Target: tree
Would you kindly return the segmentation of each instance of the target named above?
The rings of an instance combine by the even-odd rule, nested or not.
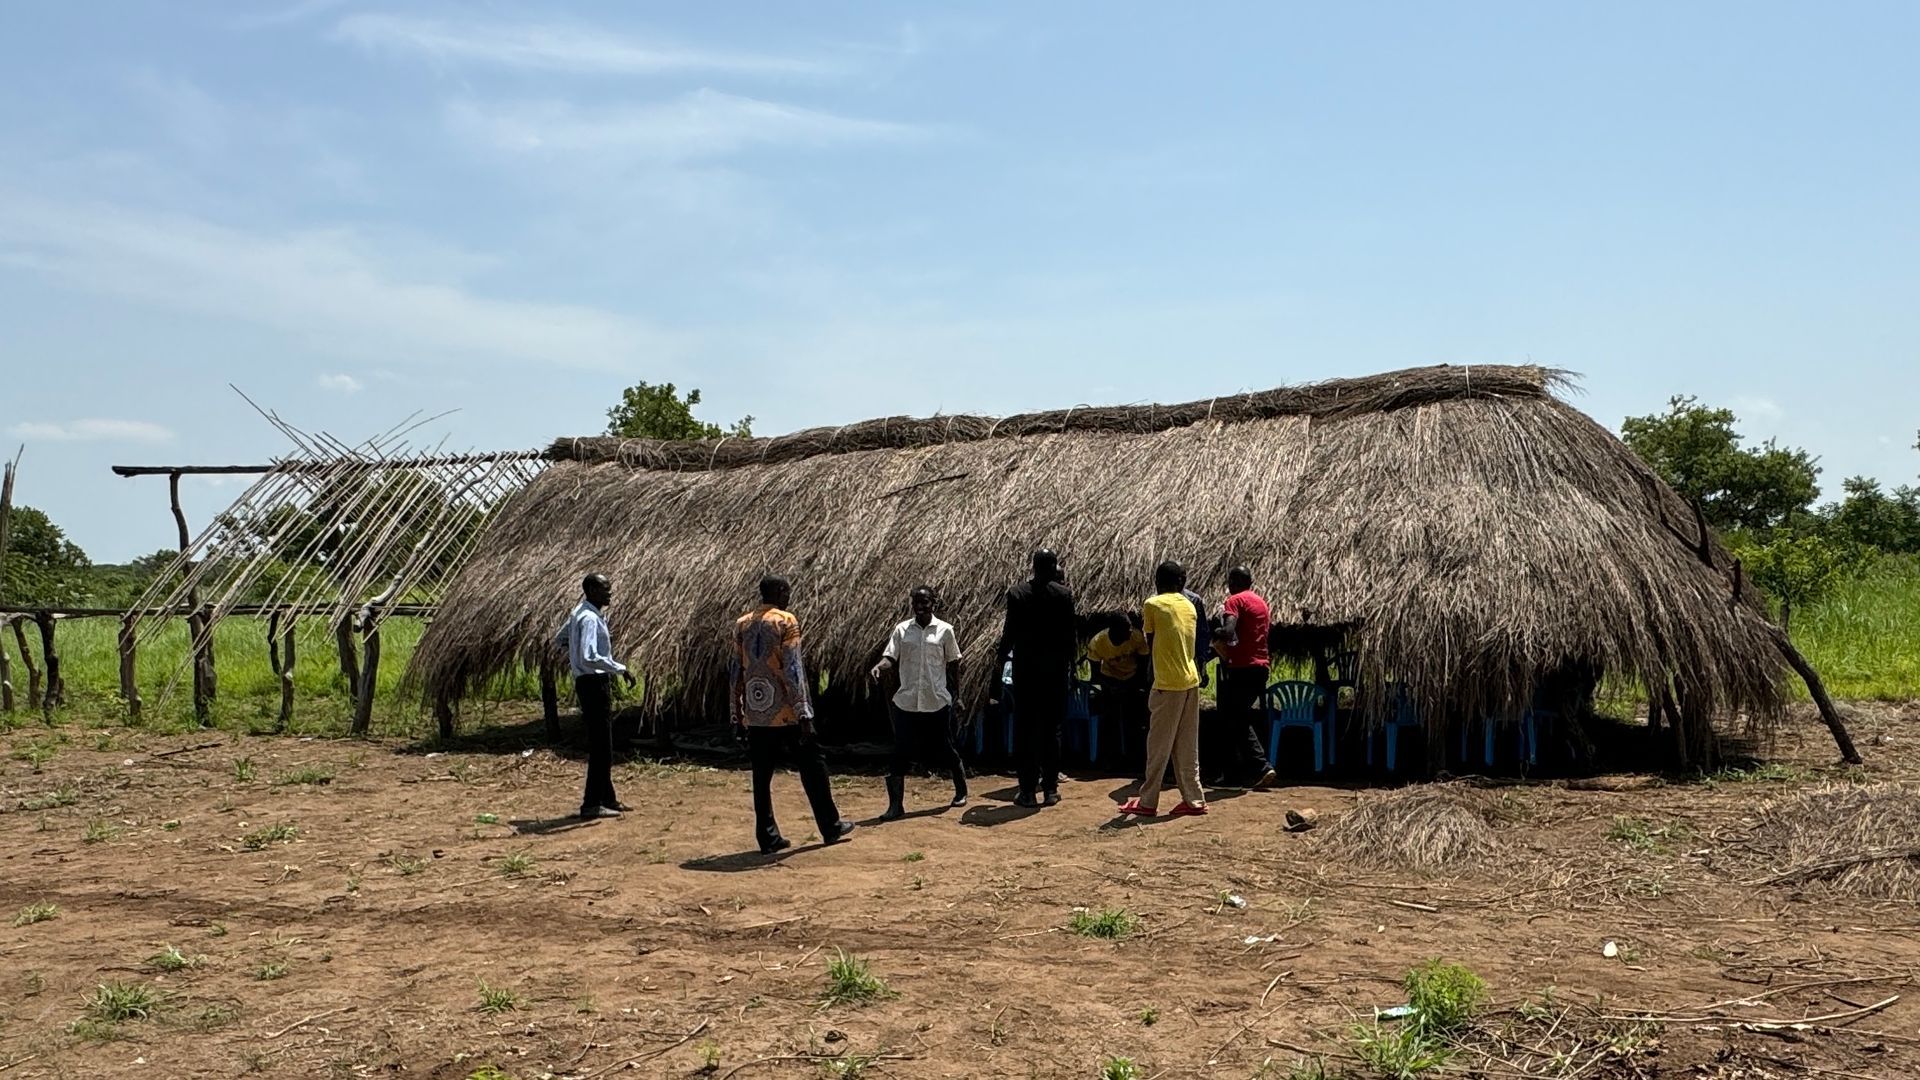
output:
[[[1784,530],[1763,542],[1741,537],[1735,540],[1734,551],[1741,558],[1750,578],[1779,604],[1781,629],[1790,631],[1793,610],[1818,600],[1842,578],[1858,569],[1867,553],[1854,545],[1812,532],[1795,533]]]
[[[1844,498],[1841,502],[1822,507],[1821,514],[1831,535],[1851,543],[1891,553],[1920,553],[1920,488],[1904,485],[1887,494],[1876,480],[1864,477],[1849,477],[1843,483]]]
[[[88,574],[91,563],[83,551],[65,537],[64,533],[44,512],[29,506],[16,505],[12,508],[4,569],[5,580],[0,582],[0,599],[17,606],[41,605],[52,606],[77,604],[86,598],[89,589]]]
[[[608,412],[607,435],[628,438],[673,439],[711,439],[726,436],[750,438],[753,416],[743,417],[728,428],[698,420],[691,410],[701,402],[701,390],[691,389],[681,398],[674,383],[655,385],[643,381],[622,391],[622,401]]]
[[[1699,502],[1709,523],[1722,531],[1747,530],[1763,532],[1789,524],[1806,515],[1818,493],[1816,459],[1803,450],[1784,448],[1771,439],[1752,450],[1741,446],[1742,437],[1733,429],[1737,419],[1732,410],[1708,408],[1689,395],[1672,397],[1666,414],[1625,418],[1621,438],[1683,498]]]

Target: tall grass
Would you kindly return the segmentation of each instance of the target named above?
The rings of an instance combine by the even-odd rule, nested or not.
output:
[[[1794,614],[1791,635],[1837,699],[1907,700],[1920,698],[1920,559],[1912,556],[1886,556],[1872,563],[1861,573],[1842,582],[1822,600]]]

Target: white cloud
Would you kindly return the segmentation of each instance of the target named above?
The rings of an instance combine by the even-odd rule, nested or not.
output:
[[[280,233],[247,231],[195,218],[151,215],[103,205],[68,203],[0,191],[0,261],[86,290],[129,297],[167,307],[273,327],[303,335],[316,348],[396,361],[418,359],[491,360],[562,366],[622,367],[643,357],[657,364],[681,353],[679,341],[633,318],[591,307],[484,297],[402,253],[386,252],[351,230],[308,230]]]
[[[171,441],[175,434],[163,425],[146,421],[103,418],[85,418],[62,422],[24,422],[13,425],[10,430],[15,437],[31,440],[90,442],[129,442],[158,443]]]
[[[668,102],[590,110],[562,102],[520,103],[499,107],[459,101],[448,106],[448,122],[457,131],[496,148],[512,152],[573,154],[598,153],[661,161],[681,161],[717,157],[757,146],[817,147],[852,142],[896,141],[920,136],[924,131],[912,125],[853,117],[703,89]]]
[[[335,374],[321,374],[316,380],[316,385],[323,389],[348,394],[356,393],[363,389],[363,385],[358,379],[343,373]]]
[[[413,54],[444,63],[467,62],[513,68],[592,74],[646,75],[697,72],[770,75],[818,75],[834,73],[836,66],[820,61],[698,48],[665,41],[647,40],[578,24],[466,20],[452,21],[385,13],[349,15],[336,25],[334,36],[370,52]]]

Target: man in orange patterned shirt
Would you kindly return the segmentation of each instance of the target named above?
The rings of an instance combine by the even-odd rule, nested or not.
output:
[[[771,780],[776,767],[785,759],[798,771],[824,844],[835,844],[852,832],[855,826],[839,817],[826,768],[813,729],[813,714],[797,618],[786,609],[791,597],[791,585],[784,577],[768,576],[760,581],[760,604],[736,620],[730,674],[731,719],[737,733],[746,741],[750,757],[758,845],[763,854],[772,854],[791,846],[778,829],[772,809]]]

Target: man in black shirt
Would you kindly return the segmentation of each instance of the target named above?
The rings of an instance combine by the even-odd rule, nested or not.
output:
[[[1058,804],[1059,733],[1066,714],[1078,645],[1074,595],[1064,582],[1056,553],[1044,548],[1032,553],[1032,578],[1008,591],[1004,630],[996,652],[995,677],[1010,655],[1013,663],[1014,733],[1019,789],[1015,802],[1024,807]]]

